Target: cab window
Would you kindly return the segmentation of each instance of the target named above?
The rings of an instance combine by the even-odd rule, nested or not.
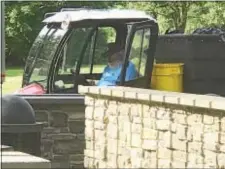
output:
[[[82,50],[85,40],[93,28],[92,27],[89,27],[85,28],[77,28],[73,30],[66,44],[65,45],[61,54],[63,56],[59,57],[62,59],[58,74],[71,74],[70,70],[76,68],[78,60]]]
[[[131,48],[129,60],[134,64],[136,69],[138,73],[138,78],[144,76],[147,60],[147,54],[146,52],[149,47],[149,40],[150,32],[150,28],[146,28],[144,29],[140,29],[135,32],[134,37]]]
[[[88,43],[88,46],[84,56],[82,64],[80,69],[80,73],[83,74],[101,74],[104,70],[104,69],[107,64],[107,59],[106,52],[108,49],[108,43],[115,43],[116,41],[116,30],[112,27],[98,27],[91,39],[90,43]]]
[[[101,74],[103,73],[104,69],[107,64],[107,59],[106,52],[108,49],[108,43],[112,43],[116,42],[116,34],[117,36],[116,30],[112,27],[98,27],[97,29],[93,27],[88,27],[84,28],[75,28],[72,32],[65,45],[64,46],[59,58],[59,68],[57,69],[56,76],[55,81],[54,79],[55,86],[61,86],[65,89],[73,88],[74,84],[73,77],[70,70],[76,70],[79,62],[80,57],[82,56],[82,60],[79,71],[80,70],[79,74],[84,75],[85,79],[90,80],[94,82],[100,79]],[[87,75],[91,75],[93,74],[97,74],[97,76],[86,76]],[[81,53],[84,48],[84,54]],[[85,49],[85,45],[87,45],[86,47]]]
[[[88,36],[94,28],[92,27],[87,27],[83,28],[84,27],[80,28],[73,29],[60,54],[58,63],[58,67],[56,70],[56,75],[54,81],[54,88],[59,89],[57,88],[64,89],[68,89],[73,88],[74,84],[73,79],[71,72],[71,70],[76,70],[77,64],[80,56],[82,52],[83,47]]]

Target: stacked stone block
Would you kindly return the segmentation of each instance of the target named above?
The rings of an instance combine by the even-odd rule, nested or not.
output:
[[[213,97],[182,94],[151,91],[140,89],[136,90],[127,88],[122,89],[110,88],[93,89],[92,87],[84,87],[80,90],[86,94],[85,101],[86,106],[85,115],[85,132],[86,148],[84,154],[84,166],[87,168],[220,168],[224,167],[225,163],[225,108],[218,107],[217,111],[211,106],[225,101],[225,99]],[[139,93],[146,97],[139,99],[138,97]],[[181,104],[181,100],[189,100],[185,104]],[[156,102],[151,98],[157,98]],[[163,100],[160,101],[160,94]],[[146,96],[148,93],[149,97]]]
[[[84,131],[85,123],[84,125],[85,117],[85,109],[84,105],[77,105],[75,100],[73,104],[63,104],[57,105],[53,103],[52,105],[46,104],[32,104],[32,100],[29,100],[35,111],[36,115],[36,121],[41,122],[45,122],[45,126],[42,132],[41,143],[41,149],[42,157],[50,160],[52,164],[52,168],[83,168],[84,155],[83,154],[85,148]]]

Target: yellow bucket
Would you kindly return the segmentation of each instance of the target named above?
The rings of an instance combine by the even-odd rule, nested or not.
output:
[[[167,91],[179,92],[183,92],[183,65],[185,64],[179,63],[174,63],[170,64],[155,64],[153,68],[151,83],[151,88],[153,89]]]

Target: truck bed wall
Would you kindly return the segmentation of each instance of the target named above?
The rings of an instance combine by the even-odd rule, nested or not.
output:
[[[20,96],[29,102],[35,111],[36,119],[37,122],[47,122],[41,134],[41,157],[48,159],[52,162],[52,168],[83,168],[83,152],[85,148],[84,134],[85,122],[84,124],[85,114],[84,97],[80,95],[43,95],[39,96]]]
[[[159,36],[155,58],[157,63],[184,63],[184,92],[189,93],[195,93],[200,94],[213,93],[225,96],[225,41],[218,35],[163,35]]]

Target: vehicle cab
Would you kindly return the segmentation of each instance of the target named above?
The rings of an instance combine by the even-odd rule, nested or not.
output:
[[[153,69],[154,56],[158,34],[158,25],[155,19],[141,11],[121,9],[84,9],[63,9],[59,12],[53,13],[42,21],[45,25],[34,42],[30,50],[25,66],[23,78],[22,88],[15,93],[20,94],[37,94],[60,93],[78,93],[78,85],[96,85],[101,77],[105,67],[108,64],[107,53],[110,44],[115,44],[125,51],[122,69],[117,85],[145,88],[149,88],[150,86],[152,67]],[[133,63],[139,75],[134,79],[129,81],[125,80],[126,71],[129,62]]]

